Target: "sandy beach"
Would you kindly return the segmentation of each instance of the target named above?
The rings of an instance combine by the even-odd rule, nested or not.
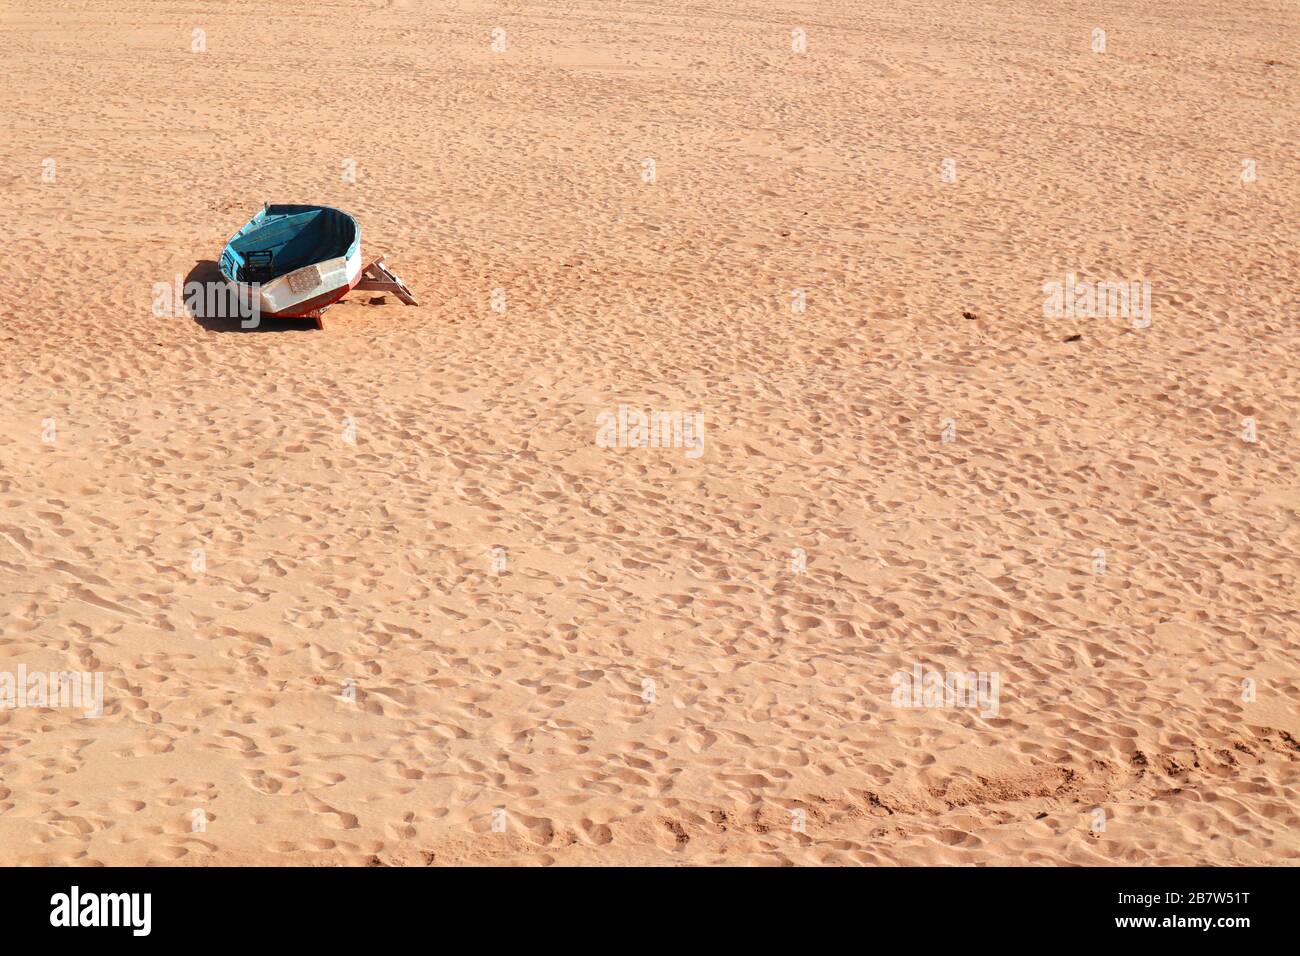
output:
[[[1300,135],[1300,15],[1292,3],[1209,0],[1010,3],[591,0],[587,4],[363,1],[354,4],[59,0],[2,14],[9,105],[0,149],[8,274],[0,292],[0,865],[402,865],[1296,864],[1300,859]],[[356,292],[311,322],[238,323],[189,310],[160,292],[213,277],[224,242],[266,202],[329,204],[357,217],[365,259],[384,254],[421,304]],[[40,695],[73,673],[81,700]]]

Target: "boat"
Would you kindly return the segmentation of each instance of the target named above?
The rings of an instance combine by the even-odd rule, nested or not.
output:
[[[361,230],[353,216],[328,206],[268,203],[227,241],[220,259],[220,272],[228,282],[249,286],[256,285],[261,317],[276,318],[311,317],[319,320],[321,312],[357,286],[363,274],[360,246]]]

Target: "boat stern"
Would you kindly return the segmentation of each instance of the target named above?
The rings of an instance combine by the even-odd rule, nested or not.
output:
[[[306,266],[266,283],[260,284],[260,306],[263,317],[276,318],[303,317],[324,308],[345,296],[360,281],[362,269],[359,243],[346,255]]]

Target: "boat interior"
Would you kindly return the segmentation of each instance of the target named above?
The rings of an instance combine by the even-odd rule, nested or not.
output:
[[[357,224],[351,216],[330,207],[282,204],[267,206],[229,241],[222,255],[221,270],[228,280],[246,282],[268,282],[308,265],[347,255],[357,239]]]

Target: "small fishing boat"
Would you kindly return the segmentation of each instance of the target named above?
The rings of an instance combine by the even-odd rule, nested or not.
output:
[[[311,317],[321,327],[321,312],[356,288],[391,292],[408,305],[418,304],[403,283],[384,266],[382,256],[363,269],[360,249],[361,229],[353,216],[329,206],[288,204],[268,204],[228,240],[220,258],[220,271],[228,282],[249,286],[256,284],[261,318]]]
[[[345,296],[361,279],[360,227],[353,217],[335,208],[314,205],[268,204],[228,240],[220,260],[220,270],[228,282],[259,284],[261,316],[265,317],[297,317],[312,316]]]

